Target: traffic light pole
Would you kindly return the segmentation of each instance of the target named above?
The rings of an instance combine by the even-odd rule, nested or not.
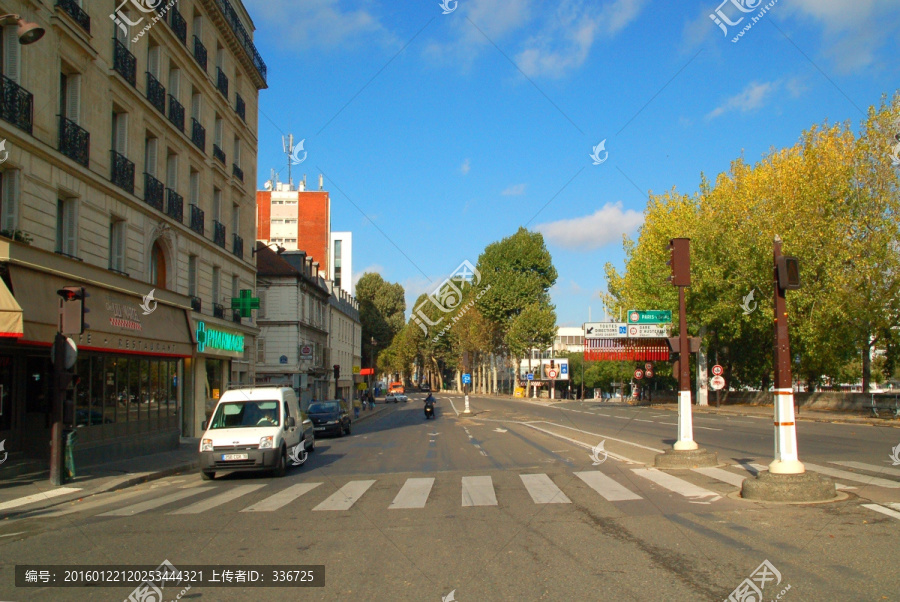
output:
[[[52,422],[50,448],[50,480],[52,485],[59,486],[64,483],[63,472],[64,451],[63,440],[63,425],[62,421],[66,392],[66,388],[63,384],[65,372],[66,337],[57,332],[52,350],[54,360],[53,369],[53,380],[54,388],[52,408]]]
[[[690,375],[690,351],[686,321],[686,310],[685,287],[679,285],[679,326],[680,330],[679,337],[680,341],[679,374],[678,425],[678,439],[673,446],[676,451],[691,451],[699,449],[693,438]]]

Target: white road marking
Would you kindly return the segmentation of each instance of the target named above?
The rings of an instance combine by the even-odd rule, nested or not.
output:
[[[900,469],[863,463],[852,461],[830,461],[829,463],[857,469],[880,474],[896,476],[900,476]]]
[[[634,419],[635,421],[651,423],[655,423],[655,421],[649,420],[638,419]]]
[[[709,427],[699,426],[695,424],[694,427],[694,428],[699,429],[711,430],[716,431],[720,431],[723,429]]]
[[[498,505],[491,477],[489,476],[479,476],[475,477],[462,477],[462,506],[466,507],[479,506],[494,506]]]
[[[90,502],[79,503],[72,506],[47,513],[42,513],[38,516],[42,518],[53,518],[112,504],[142,495],[146,495],[147,490],[137,490],[117,494],[113,497],[105,496],[101,499],[96,499]]]
[[[632,472],[668,490],[688,498],[697,503],[709,503],[721,499],[720,495],[664,472],[650,468],[632,469]]]
[[[453,399],[448,397],[449,398],[445,398],[450,402],[452,408],[456,415],[458,417],[460,413],[456,408],[454,402],[453,404]]]
[[[435,480],[434,478],[408,478],[398,493],[389,507],[389,509],[399,509],[424,508]]]
[[[546,474],[522,474],[520,477],[528,492],[536,504],[559,503],[571,503],[571,501],[556,485]]]
[[[574,474],[608,501],[623,501],[640,500],[642,497],[634,493],[610,477],[603,473],[598,471],[575,472]]]
[[[350,509],[353,505],[375,482],[375,480],[350,481],[340,489],[318,505],[312,511],[337,511]]]
[[[900,503],[892,502],[888,502],[887,505],[897,510],[900,510]]]
[[[12,537],[21,534],[26,533],[24,532],[16,532],[14,533],[4,534],[0,535],[0,538],[5,537]]]
[[[508,432],[507,429],[500,428],[497,428],[493,430],[495,431],[493,432],[504,433]]]
[[[64,495],[76,492],[81,490],[81,488],[62,487],[45,492],[31,495],[16,499],[0,504],[0,511],[5,510]]]
[[[738,487],[742,486],[745,477],[720,468],[710,467],[705,468],[694,468],[693,471],[715,479]]]
[[[162,497],[117,509],[102,514],[99,516],[130,516],[154,509],[206,491],[212,491],[216,487],[195,487],[197,488],[184,489]]]
[[[864,475],[817,465],[804,462],[805,467],[809,470],[822,474],[846,480],[864,483],[867,485],[873,485],[887,488],[900,489],[900,482]]]
[[[605,440],[611,440],[627,444],[636,447],[659,453],[664,453],[666,450],[659,449],[646,446],[629,441],[606,436],[579,429],[565,425],[544,421],[533,421],[535,422],[520,423],[529,426],[533,426],[533,424],[543,423],[587,434],[601,438]]]
[[[594,446],[582,442],[530,424],[526,424],[524,425],[547,434],[569,442],[588,450],[593,450]],[[644,463],[607,451],[606,450],[607,455],[621,461],[633,464],[642,464]]]
[[[900,520],[900,512],[886,508],[877,504],[862,504],[862,506],[875,511],[886,515],[896,519]]]
[[[263,484],[252,484],[236,486],[220,494],[201,501],[197,502],[186,507],[169,513],[170,515],[197,514],[224,504],[257,490],[266,486]]]
[[[291,486],[265,499],[240,511],[242,512],[265,512],[278,510],[308,492],[323,484],[320,482],[315,483],[299,483]]]

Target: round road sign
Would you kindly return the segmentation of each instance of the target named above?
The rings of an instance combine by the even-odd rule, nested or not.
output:
[[[715,376],[720,376],[722,375],[724,371],[721,365],[714,365],[712,368],[712,374]]]
[[[548,370],[548,375],[551,379],[555,379],[558,375],[558,371],[555,369],[552,369]]]
[[[713,390],[720,390],[724,388],[726,383],[725,384],[725,379],[721,376],[718,375],[713,377],[710,381],[710,385]]]
[[[628,330],[629,336],[636,337],[638,333],[638,328],[635,324],[631,326],[630,325]]]
[[[652,363],[645,363],[644,367],[645,369],[645,371],[652,371],[653,367]]]
[[[653,371],[649,369],[647,370],[646,370],[644,375],[645,375],[646,378],[652,378],[653,376]]]
[[[638,369],[636,369],[634,373],[634,377],[636,380],[640,380],[643,378],[644,374],[642,370]]]

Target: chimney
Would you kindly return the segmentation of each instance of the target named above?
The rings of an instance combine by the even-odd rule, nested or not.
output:
[[[319,180],[319,189],[321,192],[324,188],[324,178],[323,174],[320,173]]]
[[[314,277],[317,278],[318,278],[319,270],[319,262],[313,262],[312,265],[315,270],[315,274]]]

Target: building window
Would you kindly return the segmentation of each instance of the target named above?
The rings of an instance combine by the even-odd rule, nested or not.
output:
[[[333,262],[334,268],[334,281],[335,287],[340,288],[341,286],[341,267],[342,245],[342,240],[334,240],[334,258]]]
[[[150,265],[150,284],[158,288],[165,289],[167,280],[167,267],[164,253],[159,241],[155,241],[151,250]]]
[[[241,166],[241,140],[236,136],[233,143],[233,160],[235,165],[240,168]]]
[[[190,203],[199,207],[199,197],[200,179],[200,175],[198,171],[191,169],[190,176]]]
[[[110,254],[109,269],[121,273],[125,273],[125,259],[126,241],[127,225],[124,220],[115,219],[110,223],[109,236],[109,250]]]
[[[213,267],[212,274],[212,299],[214,304],[220,303],[220,276],[221,268],[217,266]]]
[[[238,275],[233,275],[231,285],[232,294],[232,298],[240,298],[240,281]]]
[[[68,199],[58,199],[57,214],[57,252],[68,256],[75,257],[77,253],[78,199],[70,198]]]
[[[145,140],[145,172],[151,176],[156,177],[157,173],[158,139],[154,137],[147,137]]]
[[[60,116],[76,124],[80,124],[80,107],[81,75],[76,73],[61,73],[60,86]]]
[[[21,61],[21,57],[20,44],[18,38],[17,25],[9,25],[2,28],[2,60],[2,73],[9,79],[16,83],[20,83]]]
[[[0,172],[0,227],[8,236],[13,237],[18,227],[19,201],[19,182],[20,172],[17,170],[7,170]]]
[[[260,302],[260,306],[257,313],[257,319],[265,318],[266,312],[266,302],[267,290],[260,290],[257,292]]]
[[[189,256],[188,265],[188,296],[194,297],[198,296],[197,284],[198,256]]]
[[[160,65],[161,61],[161,50],[160,46],[155,44],[149,47],[148,52],[148,71],[158,82],[160,79],[160,75],[161,69]]]
[[[265,363],[265,340],[262,338],[257,338],[257,363]]]
[[[127,151],[128,141],[127,136],[128,114],[114,109],[112,125],[113,137],[113,150],[124,157],[128,156]]]
[[[178,188],[177,184],[178,174],[178,155],[170,151],[167,157],[167,171],[166,175],[167,179],[166,184],[167,188],[177,192]]]
[[[221,222],[221,190],[214,188],[213,199],[212,216],[215,221]]]

